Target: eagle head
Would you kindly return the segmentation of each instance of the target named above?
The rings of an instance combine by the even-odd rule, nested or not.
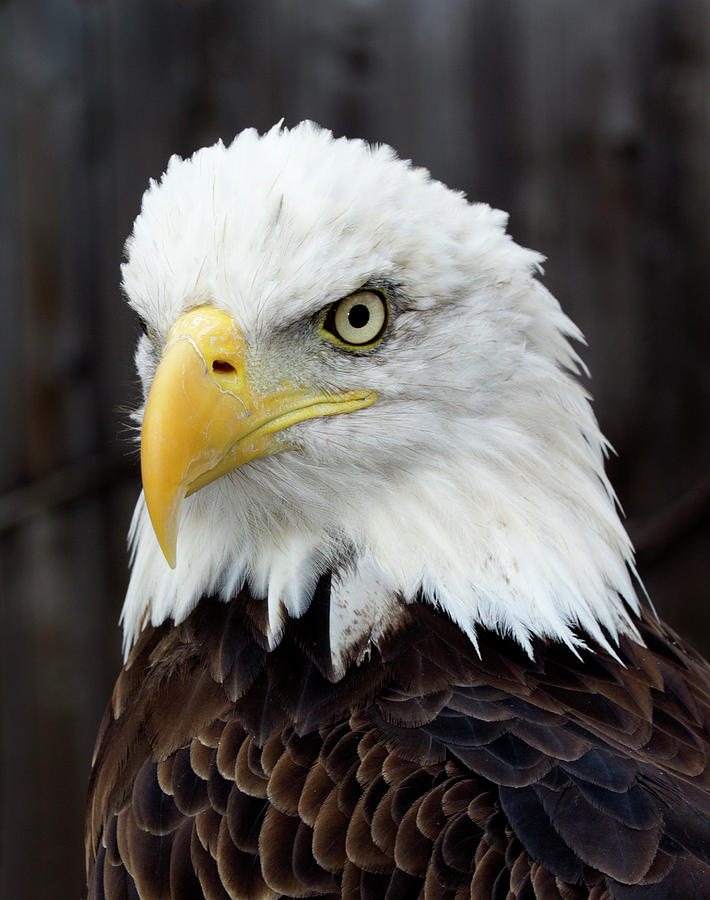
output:
[[[577,376],[583,367],[569,340],[582,337],[538,279],[541,258],[506,235],[507,215],[452,191],[384,146],[337,138],[309,122],[290,130],[277,126],[264,135],[245,130],[226,148],[221,142],[184,160],[173,156],[160,182],[151,182],[128,242],[122,281],[130,304],[145,325],[135,356],[146,400],[136,415],[141,427],[142,494],[132,524],[133,565],[123,618],[127,650],[146,621],[183,620],[205,594],[232,600],[244,586],[264,604],[267,639],[275,647],[288,619],[303,616],[323,575],[331,577],[329,629],[334,671],[341,673],[390,627],[413,600],[428,602],[445,612],[475,642],[479,625],[511,635],[526,649],[536,634],[578,645],[586,634],[605,644],[630,631],[637,601],[630,578],[631,552],[603,466],[605,443]]]

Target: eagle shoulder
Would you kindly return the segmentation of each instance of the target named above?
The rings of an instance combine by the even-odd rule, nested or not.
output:
[[[639,624],[646,647],[623,637],[616,658],[599,647],[575,653],[559,643],[537,640],[532,659],[512,641],[483,631],[478,654],[457,627],[426,603],[411,604],[396,631],[384,636],[371,654],[336,683],[310,637],[328,611],[325,588],[305,621],[290,621],[281,644],[269,653],[255,599],[244,593],[228,604],[207,597],[183,623],[146,629],[121,673],[99,735],[91,781],[87,827],[89,898],[266,897],[411,897],[616,898],[626,900],[710,895],[710,798],[708,791],[709,672],[707,664],[662,624],[648,617]]]

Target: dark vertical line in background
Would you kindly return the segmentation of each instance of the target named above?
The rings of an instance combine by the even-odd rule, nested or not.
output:
[[[520,55],[517,49],[519,30],[514,4],[497,2],[497,0],[481,0],[476,6],[472,21],[470,48],[469,98],[470,110],[469,114],[477,147],[475,199],[484,201],[497,208],[508,210],[515,206],[519,185],[521,150],[518,131],[520,94],[520,72],[518,66]]]
[[[0,350],[4,373],[23,372],[22,329],[24,323],[20,277],[18,224],[19,220],[19,150],[17,140],[17,111],[19,100],[15,67],[16,50],[12,38],[16,27],[14,5],[6,4],[0,10]],[[12,427],[6,428],[0,446],[0,490],[7,490],[25,478],[26,449],[23,445],[27,432],[27,418],[24,404],[20,402],[22,387],[10,376],[0,394],[0,422],[12,423]]]
[[[79,223],[81,237],[72,244],[77,275],[76,284],[79,291],[82,320],[78,325],[84,332],[82,365],[85,381],[90,385],[96,445],[86,450],[109,448],[113,436],[106,433],[102,404],[100,352],[102,334],[101,307],[102,288],[100,270],[106,238],[106,190],[99,177],[100,166],[105,165],[109,147],[116,143],[113,130],[110,76],[112,61],[109,31],[106,27],[107,10],[103,3],[84,4],[80,32],[80,41],[83,105],[80,139],[77,143],[81,150],[76,187],[79,197],[77,207],[82,217]]]
[[[651,13],[651,44],[643,49],[651,71],[643,97],[648,131],[644,199],[648,223],[645,253],[645,282],[656,302],[648,303],[643,346],[644,380],[649,388],[643,397],[646,446],[654,446],[653,463],[667,470],[667,479],[659,500],[666,502],[688,487],[687,475],[679,461],[690,463],[693,455],[693,416],[698,413],[704,394],[693,367],[703,355],[700,333],[710,339],[708,324],[710,319],[707,258],[708,244],[707,208],[698,227],[697,172],[692,171],[694,130],[703,125],[699,110],[693,107],[708,90],[698,81],[704,52],[707,75],[707,6],[705,28],[701,28],[695,3],[674,5],[657,0]],[[644,481],[648,457],[641,456],[635,478]],[[695,260],[699,270],[692,271],[687,264],[688,259]],[[700,355],[690,352],[697,346]]]

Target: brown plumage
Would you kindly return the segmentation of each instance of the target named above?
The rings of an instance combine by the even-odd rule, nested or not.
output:
[[[283,642],[268,654],[255,603],[244,591],[229,604],[206,597],[184,623],[146,629],[120,675],[99,734],[90,788],[86,846],[90,898],[153,900],[298,897],[511,900],[663,900],[710,896],[710,814],[708,754],[710,671],[707,664],[660,623],[648,617],[639,625],[646,647],[622,638],[618,662],[600,647],[582,651],[581,660],[560,643],[536,641],[533,661],[513,642],[482,631],[479,657],[467,638],[444,616],[422,602],[409,606],[399,627],[380,641],[370,657],[333,684],[322,648],[308,638],[328,616],[329,580],[325,577],[304,620],[289,620]]]

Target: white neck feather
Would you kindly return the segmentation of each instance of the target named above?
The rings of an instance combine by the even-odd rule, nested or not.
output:
[[[335,573],[331,601],[331,644],[336,672],[349,660],[351,648],[373,640],[396,621],[401,605],[422,596],[448,614],[476,644],[476,628],[483,627],[511,636],[530,652],[532,636],[541,636],[580,646],[579,629],[607,648],[622,633],[637,635],[630,610],[638,612],[638,602],[628,570],[633,572],[632,549],[616,511],[613,495],[603,470],[603,444],[587,402],[578,386],[567,375],[560,375],[559,420],[537,425],[535,436],[511,432],[509,416],[486,424],[485,445],[476,446],[474,434],[467,434],[466,456],[451,454],[425,470],[376,485],[359,503],[341,504],[333,487],[333,507],[341,511],[337,521],[279,479],[284,469],[298,480],[299,466],[308,464],[297,456],[259,461],[257,477],[235,484],[226,478],[186,500],[179,541],[177,569],[171,571],[161,554],[141,496],[132,522],[133,570],[123,614],[126,652],[146,622],[183,621],[203,595],[215,594],[229,601],[244,583],[267,604],[271,645],[278,644],[286,616],[299,617],[307,608],[319,576],[332,567]],[[576,404],[584,419],[570,428],[568,403]],[[263,481],[279,481],[279,491],[265,494]],[[303,514],[302,509],[318,509],[320,518]],[[234,487],[244,495],[235,505]]]

